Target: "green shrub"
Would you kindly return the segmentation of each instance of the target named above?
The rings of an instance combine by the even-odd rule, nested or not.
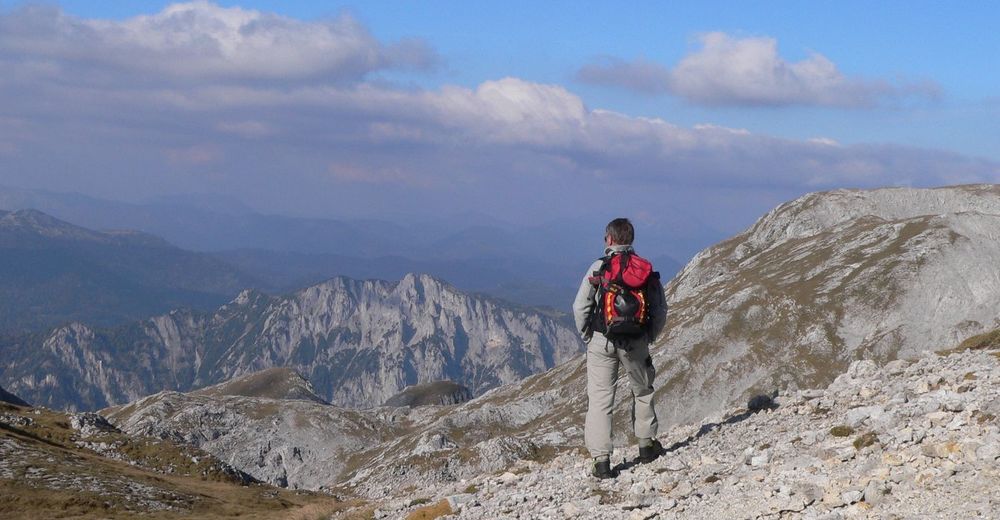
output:
[[[854,429],[846,425],[834,426],[830,431],[830,434],[835,437],[848,437],[854,433]]]
[[[871,432],[866,433],[861,435],[856,438],[853,443],[854,447],[859,450],[872,445],[878,442],[878,438],[875,433]]]

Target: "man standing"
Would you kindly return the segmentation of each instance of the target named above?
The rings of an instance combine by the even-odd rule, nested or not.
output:
[[[631,385],[633,431],[639,442],[639,462],[646,463],[654,460],[664,451],[656,437],[658,424],[653,401],[653,383],[655,372],[648,347],[665,326],[667,308],[662,287],[657,273],[650,273],[651,265],[633,252],[634,228],[627,218],[616,218],[607,225],[605,234],[606,256],[594,262],[583,279],[573,305],[575,323],[587,345],[587,377],[588,409],[585,426],[585,444],[594,460],[592,475],[602,479],[615,477],[609,461],[612,450],[612,416],[619,365],[623,365]],[[643,280],[634,273],[645,265],[646,282],[641,289],[632,289],[631,301],[615,300],[615,294],[607,295],[609,284],[617,280],[619,286],[610,290],[621,294],[621,287],[629,288],[621,275],[630,265],[625,280]],[[629,321],[633,316],[611,318],[612,308],[620,304],[629,309],[627,313],[642,317],[629,324],[633,329],[623,334],[614,329],[607,321]],[[637,304],[642,308],[634,312]]]

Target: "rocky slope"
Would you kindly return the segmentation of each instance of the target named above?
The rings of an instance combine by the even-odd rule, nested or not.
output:
[[[496,391],[458,405],[389,406],[360,410],[348,409],[322,403],[318,397],[297,393],[291,397],[275,397],[293,383],[278,380],[273,369],[194,392],[162,392],[126,405],[101,411],[118,428],[129,435],[168,439],[198,447],[262,482],[289,488],[331,491],[339,495],[382,498],[408,486],[449,481],[498,470],[518,460],[540,454],[542,443],[560,441],[552,435],[535,443],[525,438],[536,430],[531,420],[546,408],[531,400],[519,403],[500,403],[492,398]],[[302,381],[298,375],[291,374],[292,382]],[[269,388],[259,384],[265,380],[274,385]]]
[[[545,463],[520,461],[494,474],[470,476],[464,480],[412,489],[407,495],[382,502],[375,518],[404,518],[422,509],[453,513],[445,518],[551,519],[574,518],[639,519],[796,518],[821,519],[866,518],[958,518],[993,517],[1000,508],[1000,347],[995,334],[987,349],[963,351],[946,356],[927,354],[914,360],[895,360],[882,367],[869,360],[856,361],[826,389],[793,391],[757,413],[735,408],[704,423],[673,428],[661,435],[668,452],[653,464],[635,465],[635,447],[619,450],[612,456],[621,472],[617,479],[602,482],[587,475],[589,461],[581,453],[564,453]]]
[[[15,332],[43,330],[75,319],[106,326],[141,318],[182,306],[209,310],[231,299],[243,288],[254,285],[254,279],[212,256],[181,250],[154,236],[129,231],[99,232],[79,227],[34,210],[22,210],[14,212],[0,211],[0,331]]]
[[[410,385],[450,379],[479,394],[491,388],[542,371],[579,354],[583,346],[574,332],[555,318],[489,298],[464,294],[443,282],[425,275],[408,275],[396,283],[337,278],[281,298],[248,290],[210,315],[182,310],[113,329],[94,329],[78,323],[61,327],[46,335],[24,338],[0,347],[4,362],[0,383],[32,402],[54,408],[93,409],[128,402],[164,389],[186,391],[273,367],[289,367],[308,377],[322,399],[343,406],[361,407],[378,405]]]
[[[774,209],[746,231],[699,254],[666,288],[672,310],[668,333],[654,355],[662,383],[659,395],[661,417],[672,423],[693,421],[754,394],[791,386],[810,387],[826,385],[856,359],[871,359],[881,363],[947,347],[973,334],[1000,326],[1000,185],[922,189],[841,190],[808,195]],[[669,405],[678,402],[690,403],[683,407]]]
[[[297,374],[272,369],[194,392],[162,392],[126,405],[101,411],[118,428],[131,435],[167,439],[201,448],[256,479],[274,485],[298,489],[323,490],[344,496],[377,499],[396,493],[403,488],[437,482],[449,482],[484,473],[494,472],[524,458],[537,457],[557,443],[565,445],[566,439],[552,434],[543,439],[530,440],[539,427],[533,420],[552,403],[534,400],[512,403],[493,398],[498,390],[457,406],[423,405],[414,407],[412,402],[363,410],[347,409],[322,403],[319,398],[299,391],[288,397],[281,389],[293,386],[309,388]],[[288,375],[288,381],[274,376],[282,372]],[[435,384],[417,386],[422,391]],[[415,397],[405,392],[396,397]]]

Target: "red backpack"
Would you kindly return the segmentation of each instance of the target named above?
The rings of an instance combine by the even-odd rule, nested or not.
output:
[[[659,273],[654,271],[651,263],[633,252],[626,251],[601,258],[603,262],[599,270],[595,271],[589,280],[597,289],[596,305],[591,318],[591,330],[602,333],[611,340],[625,340],[645,334],[648,328],[650,314],[649,303],[649,288],[651,284],[658,284]]]

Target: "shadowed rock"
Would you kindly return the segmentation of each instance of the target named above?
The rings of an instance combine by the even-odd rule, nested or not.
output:
[[[8,392],[1,387],[0,388],[0,401],[19,406],[30,406],[30,404],[25,401],[21,399],[17,396]]]
[[[387,400],[383,406],[400,407],[404,406],[447,405],[457,404],[467,401],[473,397],[470,390],[462,385],[451,381],[438,381],[431,383],[411,386]]]

